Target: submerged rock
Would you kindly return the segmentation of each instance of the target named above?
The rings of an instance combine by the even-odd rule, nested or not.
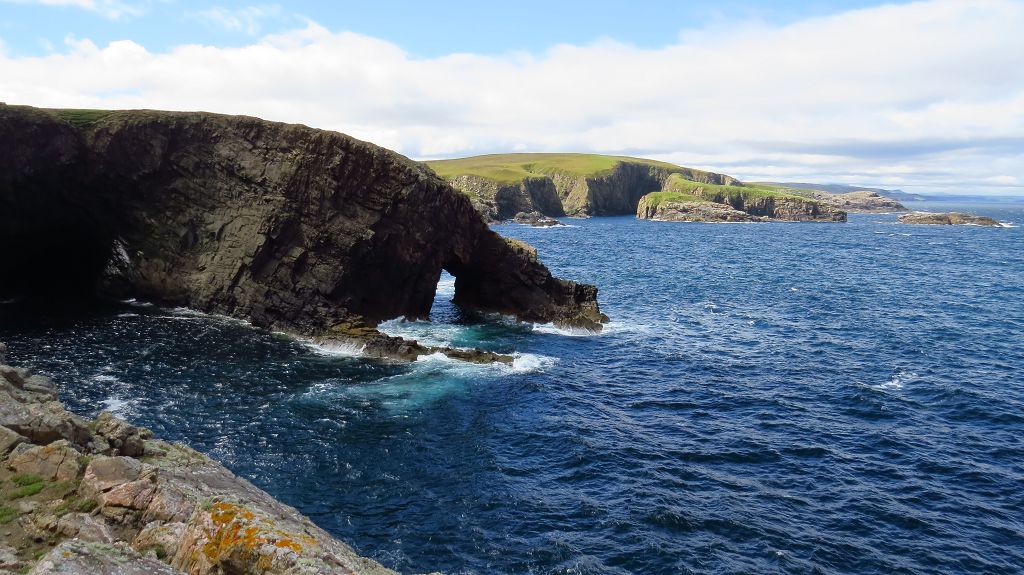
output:
[[[372,331],[380,321],[398,317],[427,318],[442,269],[456,276],[456,301],[473,310],[504,313],[528,322],[550,322],[599,330],[606,318],[598,312],[595,287],[555,278],[536,258],[526,258],[490,229],[466,195],[456,191],[424,166],[383,148],[338,133],[238,116],[148,111],[99,112],[89,115],[0,105],[0,215],[0,259],[12,273],[0,274],[0,296],[63,297],[99,294],[135,298],[246,319],[255,325],[316,338],[329,338],[334,326],[359,324]],[[414,345],[394,357],[417,350]]]
[[[899,223],[910,224],[941,225],[969,225],[992,226],[1002,226],[997,220],[989,217],[963,213],[953,212],[945,213],[916,212],[899,216]]]
[[[19,528],[0,530],[0,561],[20,569],[36,564],[30,572],[39,575],[74,574],[133,575],[137,574],[240,575],[258,574],[319,575],[324,574],[397,575],[392,571],[357,553],[300,514],[207,457],[183,445],[156,440],[146,431],[106,413],[86,424],[97,429],[116,430],[105,437],[144,438],[141,450],[127,449],[132,455],[117,455],[123,448],[95,442],[79,447],[64,439],[45,445],[23,441],[8,454],[0,453],[0,486],[15,485],[19,491],[6,491],[19,504],[4,510]],[[48,412],[66,420],[60,428],[73,428],[79,421],[45,393],[29,392],[16,397],[9,394],[0,397],[0,406],[10,413],[56,403]]]

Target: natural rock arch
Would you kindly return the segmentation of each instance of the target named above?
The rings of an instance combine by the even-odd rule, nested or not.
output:
[[[0,105],[0,218],[0,259],[8,270],[0,276],[0,295],[81,293],[94,284],[100,294],[144,299],[243,318],[257,325],[315,337],[378,339],[374,325],[393,317],[426,318],[442,268],[456,276],[456,303],[476,310],[505,313],[527,321],[549,321],[599,330],[605,318],[598,310],[595,287],[553,278],[529,247],[505,240],[489,229],[468,200],[425,167],[395,153],[342,134],[250,118],[201,113],[139,111],[81,114]]]

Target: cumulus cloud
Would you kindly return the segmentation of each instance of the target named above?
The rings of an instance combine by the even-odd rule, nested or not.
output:
[[[248,114],[346,132],[421,159],[511,150],[588,151],[641,155],[755,179],[818,180],[966,192],[1024,192],[1024,66],[1019,65],[1024,49],[1024,3],[1008,0],[939,0],[861,10],[779,26],[752,24],[684,31],[674,44],[648,50],[607,39],[586,45],[557,45],[540,54],[518,53],[495,56],[456,54],[426,59],[413,57],[393,43],[355,33],[331,31],[315,24],[233,48],[187,45],[157,53],[131,41],[119,41],[100,47],[88,40],[70,41],[62,53],[41,57],[0,57],[0,100],[41,106],[186,109]]]

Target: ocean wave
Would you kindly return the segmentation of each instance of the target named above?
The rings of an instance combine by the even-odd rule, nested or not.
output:
[[[118,417],[123,417],[130,402],[114,397],[101,400],[99,403],[103,405],[103,411],[106,411]]]
[[[319,355],[337,357],[360,357],[364,355],[365,349],[365,344],[354,341],[349,342],[341,341],[319,341],[306,338],[296,337],[289,334],[281,333],[281,335],[297,340],[305,347]]]
[[[879,390],[892,390],[894,391],[903,389],[905,383],[918,377],[918,373],[901,370],[896,370],[888,381],[870,387]]]

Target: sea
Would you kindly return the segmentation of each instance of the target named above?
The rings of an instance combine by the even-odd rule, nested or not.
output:
[[[560,228],[496,225],[497,232],[532,243],[555,275],[595,284],[611,324],[598,335],[468,313],[452,305],[454,278],[442,277],[430,321],[389,321],[384,330],[425,343],[477,347],[515,355],[514,365],[471,365],[435,355],[405,365],[363,358],[355,348],[327,348],[227,318],[129,300],[72,312],[0,304],[0,340],[10,345],[8,363],[32,367],[56,380],[64,403],[85,416],[105,410],[200,450],[302,512],[361,553],[403,573],[582,575],[756,573],[1010,574],[1024,572],[1024,204],[944,204],[913,208],[958,209],[996,217],[1005,227],[901,225],[893,214],[851,215],[848,223],[701,224],[642,221],[629,217],[566,219]]]

